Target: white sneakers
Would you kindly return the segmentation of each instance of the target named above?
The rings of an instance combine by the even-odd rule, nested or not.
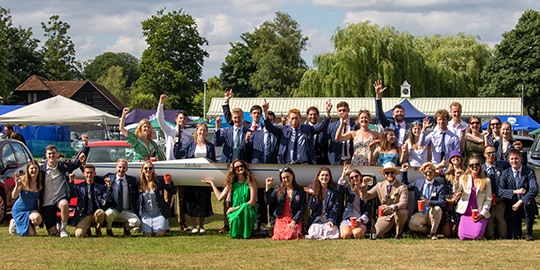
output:
[[[204,233],[207,231],[202,227],[201,226],[198,230],[197,227],[193,227],[191,231],[191,233],[195,234],[196,233]]]
[[[69,236],[69,234],[68,234],[66,229],[62,229],[64,230],[60,230],[60,238],[68,238]]]
[[[200,227],[199,232],[200,233],[204,233],[207,231],[202,227]]]
[[[15,220],[13,219],[11,219],[9,225],[9,233],[12,235],[16,235],[17,231],[16,232],[16,227]]]

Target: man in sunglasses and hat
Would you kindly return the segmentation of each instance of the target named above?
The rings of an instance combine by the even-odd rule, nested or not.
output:
[[[368,177],[364,178],[364,182],[360,187],[361,195],[364,200],[369,200],[378,197],[381,204],[379,207],[379,216],[375,225],[377,238],[381,238],[385,236],[387,232],[391,230],[395,225],[396,229],[396,239],[401,238],[402,231],[408,217],[407,205],[408,197],[408,193],[407,186],[396,179],[398,174],[400,173],[400,169],[391,162],[387,162],[379,172],[384,176],[386,180],[378,183],[370,190],[368,191],[367,183],[371,180]]]

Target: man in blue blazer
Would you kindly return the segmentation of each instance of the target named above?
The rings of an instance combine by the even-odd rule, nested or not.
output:
[[[76,169],[85,164],[87,155],[89,150],[87,146],[88,136],[84,134],[85,145],[78,156],[74,160],[58,162],[59,154],[56,146],[50,145],[46,147],[46,154],[47,162],[41,165],[40,169],[43,176],[42,181],[43,190],[40,195],[40,207],[43,220],[49,235],[55,235],[59,232],[56,226],[57,222],[57,210],[60,210],[61,216],[60,230],[59,234],[61,238],[69,237],[66,228],[69,216],[69,200],[71,197],[69,182],[69,175]]]
[[[511,168],[505,170],[502,174],[499,183],[498,195],[505,200],[505,218],[507,221],[507,238],[519,239],[522,235],[522,219],[524,215],[526,219],[526,241],[533,241],[532,231],[535,217],[538,211],[535,199],[538,193],[538,184],[534,170],[526,166],[522,166],[522,159],[520,151],[516,149],[509,150],[509,160]]]
[[[375,89],[376,97],[375,102],[376,112],[376,116],[379,121],[384,128],[390,128],[395,130],[397,139],[396,140],[397,146],[401,147],[406,140],[408,136],[409,130],[409,125],[405,121],[405,112],[404,107],[398,104],[394,106],[393,111],[393,115],[394,121],[390,121],[386,116],[382,108],[382,94],[388,87],[382,87],[382,83],[379,79],[373,85]]]
[[[138,211],[139,184],[139,180],[132,176],[126,174],[128,170],[128,162],[124,159],[118,159],[116,166],[116,173],[106,173],[103,177],[108,184],[108,189],[111,194],[112,200],[108,201],[105,207],[106,211],[105,212],[106,216],[105,219],[107,223],[107,236],[114,236],[112,229],[112,224],[114,221],[125,223],[124,228],[124,236],[131,236],[130,230],[136,227],[139,227],[141,222],[137,215]]]
[[[330,99],[326,104],[326,109],[327,113],[322,123],[314,127],[306,124],[300,124],[301,118],[300,111],[296,109],[290,110],[288,116],[290,125],[282,126],[272,125],[268,116],[269,103],[265,100],[262,106],[264,114],[264,122],[268,131],[281,138],[279,146],[278,159],[278,164],[299,164],[303,163],[316,164],[317,157],[314,150],[313,145],[309,143],[309,137],[316,133],[323,131],[327,128],[330,120],[329,117],[332,106]]]
[[[312,142],[315,152],[317,156],[317,164],[322,165],[326,165],[330,164],[328,158],[328,150],[329,146],[328,144],[329,138],[325,132],[314,133],[310,139],[311,143]],[[312,106],[308,108],[306,116],[308,125],[315,126],[318,124],[319,111],[317,107]]]
[[[94,178],[96,174],[94,165],[86,164],[88,165],[84,165],[84,171],[85,181],[75,185],[73,181],[74,179],[74,174],[70,174],[69,178],[70,194],[73,198],[78,197],[77,206],[72,221],[72,225],[76,226],[75,235],[78,238],[84,237],[88,232],[91,226],[96,226],[96,236],[101,237],[101,225],[105,219],[105,213],[103,209],[110,199],[110,192],[107,186],[94,182]],[[108,186],[110,183],[107,178],[105,182]]]
[[[214,141],[215,146],[223,146],[221,157],[219,163],[229,163],[236,159],[240,159],[249,162],[247,159],[246,152],[244,148],[246,136],[249,131],[249,129],[243,126],[243,111],[238,108],[233,108],[232,113],[232,117],[234,124],[232,127],[221,129],[221,117],[216,118],[216,127]]]
[[[431,240],[435,240],[439,239],[436,235],[443,213],[443,209],[446,205],[445,190],[443,184],[435,180],[435,171],[436,167],[430,162],[426,162],[420,167],[420,171],[424,174],[425,178],[418,179],[411,183],[409,183],[407,174],[408,164],[404,164],[402,167],[402,182],[407,185],[408,189],[414,191],[415,201],[416,202],[422,201],[423,209],[418,209],[418,202],[414,206],[415,212],[410,219],[409,224],[409,228],[413,231],[417,231],[423,233],[430,233]]]
[[[348,117],[350,111],[348,103],[342,101],[337,104],[337,110],[340,117],[339,121],[337,121],[330,123],[326,133],[326,137],[329,141],[328,154],[328,158],[331,165],[339,165],[345,163],[350,164],[354,152],[353,139],[341,142],[336,140],[336,133],[338,130],[341,122],[345,122],[343,133],[350,131],[358,130],[354,121]]]

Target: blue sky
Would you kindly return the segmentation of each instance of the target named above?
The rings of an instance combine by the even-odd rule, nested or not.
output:
[[[5,0],[0,4],[3,8],[10,9],[14,24],[25,28],[32,27],[36,38],[44,40],[40,22],[46,22],[51,15],[59,14],[61,20],[67,22],[71,27],[68,33],[76,47],[76,59],[81,60],[89,60],[106,51],[130,53],[137,57],[141,56],[146,46],[141,30],[141,21],[155,14],[157,10],[166,7],[168,11],[181,9],[196,18],[200,34],[208,39],[209,43],[205,48],[211,56],[204,61],[203,79],[219,75],[221,65],[230,47],[229,42],[239,41],[240,33],[251,32],[264,21],[273,19],[275,11],[283,11],[288,13],[299,23],[304,34],[309,38],[307,50],[301,54],[310,67],[314,55],[331,51],[332,47],[330,39],[337,27],[345,27],[349,23],[354,23],[368,20],[379,25],[392,25],[399,31],[406,31],[415,35],[453,35],[460,32],[479,36],[481,41],[493,46],[500,42],[503,33],[512,29],[523,12],[528,9],[540,10],[540,1],[520,0],[515,1],[501,0],[313,0],[275,0],[271,1],[249,0],[231,0],[227,1],[215,0],[152,1],[144,0],[52,0],[48,1],[28,0]]]

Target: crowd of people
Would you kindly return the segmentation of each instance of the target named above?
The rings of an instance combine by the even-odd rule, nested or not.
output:
[[[406,123],[404,107],[397,105],[393,108],[393,120],[387,118],[382,109],[382,95],[386,89],[380,80],[374,83],[376,118],[382,127],[381,133],[368,128],[374,120],[369,110],[360,110],[356,121],[352,120],[347,102],[343,101],[336,105],[339,119],[332,122],[330,115],[333,106],[330,100],[326,101],[325,114],[319,124],[319,109],[311,106],[306,113],[306,122],[302,123],[301,111],[292,108],[279,125],[268,101],[250,108],[252,122],[244,121],[242,110],[228,106],[233,94],[232,90],[226,92],[223,107],[224,120],[232,127],[221,128],[221,117],[217,118],[214,142],[208,140],[208,125],[200,123],[193,134],[184,129],[189,115],[181,109],[176,116],[176,128],[169,127],[164,120],[163,105],[168,98],[165,94],[160,97],[156,115],[166,141],[164,154],[153,140],[154,129],[148,120],[142,120],[134,133],[124,129],[124,119],[130,108],[124,109],[120,123],[120,130],[127,138],[142,165],[139,180],[127,174],[128,162],[122,159],[117,161],[116,172],[97,177],[94,166],[85,163],[88,146],[71,162],[58,162],[57,147],[49,146],[46,150],[47,164],[40,165],[34,162],[28,164],[25,175],[17,175],[13,198],[19,197],[13,208],[13,219],[10,223],[10,232],[22,235],[36,235],[35,227],[43,222],[50,235],[69,236],[66,230],[68,198],[78,197],[76,213],[72,221],[77,237],[89,236],[91,227],[96,227],[96,236],[101,236],[101,227],[106,223],[107,235],[113,236],[112,222],[124,222],[124,235],[129,236],[134,228],[148,236],[163,236],[169,229],[169,219],[175,211],[180,230],[195,233],[205,233],[205,218],[213,215],[211,197],[212,191],[218,200],[223,202],[224,225],[220,232],[229,232],[232,238],[252,238],[256,232],[271,230],[272,239],[311,239],[364,238],[369,233],[371,238],[402,237],[404,230],[432,239],[458,237],[463,240],[506,238],[522,238],[522,218],[526,219],[526,240],[533,240],[532,227],[537,210],[535,198],[538,193],[538,186],[534,170],[527,167],[526,154],[520,142],[512,139],[512,125],[495,117],[489,119],[488,132],[482,132],[480,117],[471,117],[468,123],[461,119],[462,105],[456,102],[450,104],[450,111],[442,109],[435,113],[433,131],[427,131],[433,125],[429,118]],[[152,161],[204,157],[216,162],[215,146],[223,146],[223,151],[218,162],[230,164],[222,190],[211,180],[203,180],[209,187],[175,186],[169,175],[157,175]],[[303,187],[297,183],[292,164],[308,164],[321,165],[311,185]],[[250,164],[284,164],[279,173],[279,184],[273,178],[259,179],[250,171]],[[356,166],[383,166],[379,172],[385,180],[376,182],[372,176],[364,175]],[[82,166],[85,182],[74,184],[72,171]],[[343,165],[342,173],[337,181],[332,177],[332,171],[324,165]],[[412,167],[418,168],[424,177],[410,180],[407,171]],[[257,188],[258,181],[264,181],[265,188]],[[186,225],[186,214],[190,217],[191,228]],[[61,211],[58,226],[56,211]],[[409,201],[415,201],[413,207],[408,206]],[[408,200],[411,193],[415,200]]]

